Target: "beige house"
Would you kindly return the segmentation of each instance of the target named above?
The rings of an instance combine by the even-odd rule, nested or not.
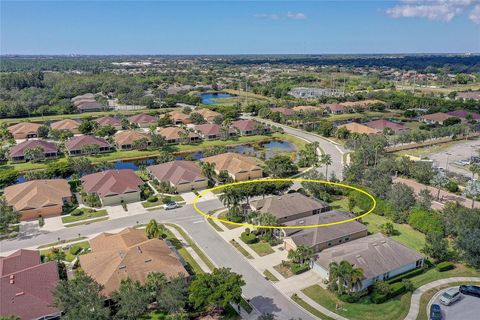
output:
[[[135,141],[140,141],[138,140],[146,139],[147,141],[147,146],[150,145],[151,141],[151,136],[146,133],[140,131],[132,130],[127,130],[125,131],[120,131],[116,133],[113,137],[114,142],[118,149],[125,150],[133,149],[135,146]]]
[[[186,142],[196,142],[200,140],[200,138],[196,133],[177,127],[168,127],[164,128],[158,128],[157,130],[158,134],[162,136],[166,141],[167,143],[172,144]]]
[[[338,126],[338,128],[344,128],[350,132],[350,133],[365,134],[369,135],[373,134],[377,134],[381,133],[381,131],[377,129],[373,128],[370,127],[360,123],[352,122],[353,123],[349,123]]]
[[[16,139],[23,139],[34,138],[38,137],[38,128],[42,125],[40,124],[28,122],[22,122],[8,127],[8,131],[11,133],[15,140]]]
[[[80,133],[78,129],[80,123],[72,119],[64,119],[59,121],[51,123],[50,127],[55,130],[59,130],[61,131],[63,130],[72,132],[74,134],[78,134]]]
[[[191,123],[191,121],[188,115],[178,111],[172,111],[168,113],[174,125],[189,124]]]
[[[136,202],[141,200],[141,187],[144,183],[134,171],[129,169],[124,169],[122,170],[108,170],[83,176],[81,179],[82,186],[87,193],[92,193],[97,194],[103,206],[114,205],[118,205],[122,203],[127,203]]]
[[[211,110],[207,108],[196,108],[193,112],[197,113],[203,116],[203,117],[207,122],[212,123],[213,123],[214,119],[219,116],[223,116],[221,114],[215,111]]]
[[[50,180],[34,180],[6,187],[4,190],[5,199],[8,205],[12,207],[21,214],[20,219],[21,221],[36,219],[41,217],[61,216],[64,205],[72,201],[72,194],[70,190],[70,186],[65,179],[52,179]]]
[[[204,176],[203,176],[201,168],[193,161],[178,160],[147,167],[147,172],[155,179],[160,182],[167,182],[179,192],[187,192],[207,188],[208,184],[208,179]]]
[[[231,152],[204,158],[203,161],[211,163],[215,165],[215,171],[218,175],[222,171],[226,171],[231,176],[233,180],[238,181],[242,181],[254,179],[258,179],[263,177],[263,171],[257,163],[254,158],[249,157],[236,153]]]

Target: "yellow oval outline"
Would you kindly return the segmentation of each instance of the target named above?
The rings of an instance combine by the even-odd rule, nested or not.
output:
[[[322,180],[317,180],[297,178],[271,178],[267,179],[260,179],[237,182],[222,185],[207,189],[199,193],[193,200],[193,206],[196,211],[208,219],[219,221],[223,223],[253,228],[280,229],[304,229],[322,227],[336,225],[360,219],[372,213],[376,206],[376,200],[373,195],[362,189],[351,186],[350,185]],[[344,187],[350,189],[357,191],[366,195],[372,200],[373,206],[365,213],[359,216],[352,218],[330,223],[302,226],[267,226],[255,225],[247,223],[240,223],[218,218],[204,212],[197,207],[197,201],[204,195],[210,192],[227,187],[232,186],[251,183],[272,182],[272,181],[285,182],[291,181],[292,182],[304,182],[321,183]]]

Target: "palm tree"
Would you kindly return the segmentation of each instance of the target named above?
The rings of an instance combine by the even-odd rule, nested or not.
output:
[[[363,283],[362,285],[362,281],[364,277],[364,272],[362,268],[353,268],[350,275],[351,279],[350,280],[351,286],[351,290],[352,290],[357,288],[362,289]]]
[[[471,207],[473,210],[475,203],[475,201],[478,196],[480,196],[480,181],[478,180],[470,180],[467,184],[464,191],[464,195],[468,197],[471,197],[472,201],[472,205]]]
[[[449,182],[449,180],[447,176],[443,173],[438,173],[438,174],[434,176],[430,182],[431,185],[437,188],[437,201],[440,197],[440,194],[441,188],[446,187]]]
[[[254,221],[260,226],[278,226],[278,220],[273,214],[266,212],[261,212],[255,217]],[[261,228],[262,230],[261,229],[262,234],[264,234],[268,232],[272,233],[274,229],[270,228]]]
[[[322,154],[321,158],[320,159],[320,163],[323,165],[325,165],[325,177],[328,182],[328,168],[331,164],[332,166],[332,160],[331,155],[327,154]]]
[[[329,266],[329,282],[337,284],[337,294],[339,295],[343,294],[344,290],[351,287],[352,280],[351,276],[353,268],[351,264],[347,261],[343,260],[339,264],[335,262],[331,262]]]
[[[201,166],[201,170],[203,175],[205,176],[210,180],[212,180],[215,174],[215,163],[203,162]]]
[[[296,250],[290,250],[287,257],[296,263],[303,264],[311,259],[314,255],[314,251],[313,249],[309,247],[304,245],[299,245]]]
[[[474,179],[475,175],[476,174],[477,174],[477,178],[480,174],[480,165],[476,164],[470,164],[468,168],[469,170],[472,174],[472,179]]]
[[[159,238],[160,234],[160,230],[156,220],[152,219],[151,219],[147,225],[146,224],[145,232],[148,238],[150,239],[155,238]]]

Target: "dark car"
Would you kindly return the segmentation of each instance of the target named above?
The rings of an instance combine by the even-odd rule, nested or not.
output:
[[[442,316],[441,309],[440,305],[436,304],[432,304],[430,308],[430,320],[442,320]]]
[[[474,296],[480,298],[480,286],[468,285],[461,285],[459,289],[459,290],[462,294]]]

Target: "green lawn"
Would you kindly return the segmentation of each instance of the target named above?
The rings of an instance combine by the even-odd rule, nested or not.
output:
[[[244,249],[238,242],[233,239],[230,242],[235,248],[247,258],[249,259],[253,259],[253,255],[252,257],[249,252]]]
[[[236,225],[222,222],[219,223],[221,223],[230,230],[241,227],[240,225]],[[228,220],[227,217],[227,213],[226,211],[220,214],[219,214],[218,218],[226,220]]]
[[[166,239],[170,241],[173,244],[180,255],[184,260],[191,268],[195,274],[200,274],[204,272],[203,270],[197,262],[183,246],[181,242],[175,237],[171,231],[167,229],[166,233],[167,237]]]
[[[69,262],[72,262],[75,258],[77,256],[75,256],[70,253],[70,249],[65,248],[61,248],[62,250],[65,254],[65,260]],[[84,241],[72,245],[72,247],[74,246],[83,248],[84,249],[91,247],[88,241]],[[40,250],[40,254],[45,256],[49,253],[50,249]]]
[[[249,244],[250,248],[251,248],[260,256],[264,256],[269,254],[274,253],[274,251],[268,242],[260,241],[258,242],[253,244]]]
[[[319,311],[299,297],[295,294],[291,297],[293,301],[294,301],[299,305],[309,312],[311,313],[320,319],[327,320],[334,320],[334,319],[328,316],[327,316]]]
[[[336,295],[318,285],[314,285],[304,289],[301,291],[317,303],[338,314],[352,320],[369,320],[373,319],[378,320],[399,320],[404,318],[408,312],[410,303],[411,293],[404,294],[381,304],[374,304],[370,302],[368,296],[363,298],[358,303],[347,303],[337,299]],[[340,305],[340,308],[335,308]]]
[[[74,227],[76,226],[90,224],[107,220],[110,218],[106,217],[103,217],[101,218],[95,219],[87,221],[80,222],[76,223],[72,223],[64,226],[68,227]]]
[[[270,281],[274,282],[279,281],[279,280],[272,272],[267,269],[263,272],[263,273],[266,278]]]
[[[224,230],[213,220],[209,218],[207,218],[208,223],[217,231],[219,232],[223,232]]]
[[[69,223],[83,220],[107,216],[108,214],[106,210],[96,210],[84,208],[80,208],[82,209],[76,209],[73,211],[77,211],[77,210],[82,212],[82,214],[75,216],[76,215],[63,216],[62,218],[62,222],[65,223]]]

